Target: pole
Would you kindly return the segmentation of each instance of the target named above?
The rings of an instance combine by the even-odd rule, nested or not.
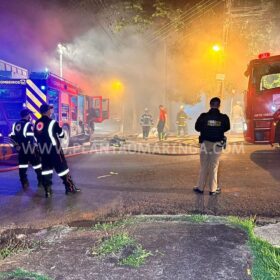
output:
[[[63,78],[63,59],[62,48],[60,51],[60,77]]]

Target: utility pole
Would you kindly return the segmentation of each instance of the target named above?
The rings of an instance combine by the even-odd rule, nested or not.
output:
[[[223,29],[223,46],[221,62],[220,69],[223,75],[223,76],[220,81],[219,86],[219,94],[222,100],[224,96],[225,76],[226,65],[225,62],[225,56],[226,54],[228,41],[230,28],[231,24],[231,14],[232,4],[232,0],[226,0],[225,3],[226,12],[225,13],[225,19]]]

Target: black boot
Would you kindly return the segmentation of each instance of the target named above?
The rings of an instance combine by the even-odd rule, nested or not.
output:
[[[47,198],[51,197],[52,193],[52,191],[51,186],[46,186],[48,187],[44,187],[45,191],[45,197]]]
[[[27,180],[25,180],[20,183],[22,183],[22,187],[25,191],[28,187],[29,189],[29,181]]]
[[[76,193],[81,191],[74,183],[70,175],[68,174],[62,177],[64,185],[65,185],[65,194],[68,195],[68,193]]]

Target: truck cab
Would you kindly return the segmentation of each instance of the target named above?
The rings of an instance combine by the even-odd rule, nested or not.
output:
[[[272,56],[268,53],[259,55],[258,59],[252,60],[249,64],[245,75],[249,78],[248,85],[248,89],[245,96],[245,110],[246,122],[244,128],[244,136],[246,141],[257,144],[270,144],[279,143],[279,132],[280,90],[280,55]]]

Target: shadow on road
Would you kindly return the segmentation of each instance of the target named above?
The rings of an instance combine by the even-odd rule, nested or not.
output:
[[[254,152],[253,152],[250,157],[253,162],[262,168],[270,173],[273,178],[280,182],[280,174],[279,170],[280,164],[280,151],[278,150],[259,150]]]

